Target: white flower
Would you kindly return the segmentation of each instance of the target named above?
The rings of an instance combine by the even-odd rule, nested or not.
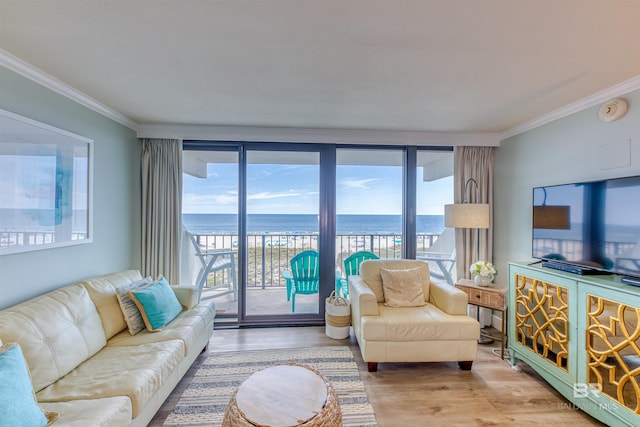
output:
[[[490,277],[494,276],[498,274],[497,270],[493,264],[489,262],[485,261],[478,261],[471,265],[470,269],[470,273],[474,276],[479,275],[483,277]]]

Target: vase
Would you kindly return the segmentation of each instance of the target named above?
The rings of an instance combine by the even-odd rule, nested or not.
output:
[[[488,276],[482,276],[478,274],[474,278],[474,283],[478,286],[487,287],[491,286],[491,284],[494,278],[492,275]]]

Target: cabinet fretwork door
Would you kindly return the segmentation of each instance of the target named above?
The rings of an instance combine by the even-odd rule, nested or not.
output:
[[[514,277],[516,283],[515,290],[515,337],[517,342],[540,356],[548,362],[565,371],[569,370],[569,336],[568,325],[569,319],[568,288],[541,280],[518,274]]]
[[[611,300],[592,294],[587,294],[587,311],[588,315],[586,333],[587,382],[590,387],[596,389],[616,402],[637,414],[640,414],[640,308],[630,306],[621,302]]]

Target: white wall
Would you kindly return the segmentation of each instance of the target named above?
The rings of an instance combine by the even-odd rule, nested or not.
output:
[[[508,287],[508,261],[531,261],[532,188],[538,186],[617,177],[640,175],[640,90],[621,97],[628,102],[628,112],[623,118],[615,122],[605,123],[598,119],[598,107],[593,107],[503,141],[495,154],[494,259],[500,272],[496,282]],[[612,148],[624,147],[630,139],[630,156],[614,156]],[[614,159],[617,164],[627,162],[628,166],[606,167]],[[629,215],[639,216],[639,212],[630,212]]]
[[[0,309],[87,277],[133,267],[140,269],[140,145],[133,131],[0,66],[0,108],[77,134],[94,140],[94,165],[93,208],[94,230],[93,243],[60,248],[0,256]]]

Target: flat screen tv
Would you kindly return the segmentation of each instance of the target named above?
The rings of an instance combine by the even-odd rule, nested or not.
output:
[[[612,273],[622,275],[625,282],[640,285],[640,176],[540,187],[533,188],[533,224],[532,253],[533,257],[542,260],[544,265],[582,274],[603,274]]]

